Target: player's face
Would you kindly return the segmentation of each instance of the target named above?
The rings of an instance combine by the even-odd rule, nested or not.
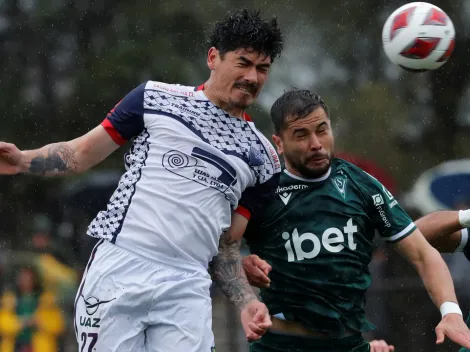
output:
[[[280,136],[274,135],[273,139],[277,147],[279,154],[284,155],[286,166],[289,171],[299,176],[307,178],[315,178],[323,176],[329,169],[333,155],[334,147],[334,139],[329,119],[324,109],[320,107],[305,117],[290,121],[287,121],[287,127],[281,132]]]
[[[209,51],[208,60],[208,64],[211,71],[211,88],[212,92],[217,94],[218,100],[236,109],[245,109],[254,103],[268,77],[271,64],[271,58],[249,49],[240,49],[228,52],[222,57],[217,49],[213,48]]]

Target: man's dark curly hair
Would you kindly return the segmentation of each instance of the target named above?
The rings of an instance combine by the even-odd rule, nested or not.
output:
[[[209,47],[214,47],[219,50],[222,56],[229,51],[234,51],[238,49],[246,49],[250,48],[271,58],[272,61],[280,56],[283,48],[283,37],[276,18],[267,21],[262,19],[260,15],[260,11],[249,11],[245,8],[234,13],[230,13],[224,18],[216,23],[208,39],[208,43]]]

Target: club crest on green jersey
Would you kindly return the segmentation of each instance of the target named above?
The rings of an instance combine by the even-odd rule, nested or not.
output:
[[[346,198],[346,192],[347,178],[344,176],[340,175],[332,178],[332,181],[338,191],[339,191],[343,198]]]

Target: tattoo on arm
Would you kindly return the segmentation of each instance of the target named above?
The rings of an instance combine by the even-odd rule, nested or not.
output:
[[[218,255],[214,258],[212,264],[213,276],[223,292],[229,299],[233,303],[240,309],[244,307],[249,302],[257,298],[249,284],[243,269],[240,251],[240,242],[238,241],[232,240],[228,234],[223,234],[220,239]]]
[[[37,156],[32,159],[29,170],[32,174],[41,175],[45,175],[49,173],[71,173],[77,171],[78,167],[78,163],[75,157],[75,151],[64,143],[62,143],[51,147],[48,151],[48,155],[46,156],[38,152]]]

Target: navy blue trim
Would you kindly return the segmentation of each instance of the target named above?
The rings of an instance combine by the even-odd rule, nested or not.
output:
[[[163,115],[171,118],[181,123],[185,126],[195,134],[202,140],[207,143],[211,145],[211,143],[208,139],[204,138],[203,134],[191,124],[186,121],[181,117],[174,114],[162,111],[158,111],[149,109],[145,109],[144,113]],[[244,161],[245,163],[249,164],[249,158],[246,156],[235,151],[222,148],[216,148],[227,155],[232,155],[237,157]],[[255,135],[258,139],[259,143],[263,144],[259,137],[255,132]],[[239,120],[247,124],[248,124],[245,120]],[[249,126],[250,130],[252,128]]]
[[[83,276],[81,284],[77,293],[77,296],[74,303],[74,309],[73,313],[74,319],[74,326],[75,332],[78,339],[78,329],[76,321],[76,310],[78,302],[78,301],[82,295],[83,288],[86,280],[86,277],[93,261],[94,261],[96,252],[97,252],[99,246],[103,244],[105,240],[101,239],[102,240],[98,241],[91,253],[90,256],[88,263],[84,272],[84,276]]]
[[[126,95],[111,111],[107,116],[108,119],[116,130],[124,139],[129,140],[141,133],[144,128],[144,122],[143,118],[144,110],[144,95],[146,83],[143,83]]]
[[[136,184],[140,181],[142,174],[142,168],[146,166],[146,162],[148,157],[149,148],[149,144],[147,142],[150,135],[147,129],[144,129],[141,134],[146,135],[144,139],[141,143],[146,146],[145,154],[143,162],[138,172],[139,174],[136,181],[132,184],[133,188],[129,201],[126,207],[118,228],[113,232],[112,237],[111,243],[115,244],[117,238],[122,229],[126,216],[132,202],[133,197],[136,191]],[[135,140],[130,153],[134,150],[136,141]]]
[[[200,148],[196,147],[193,150],[192,155],[196,156],[202,159],[211,160],[215,161],[218,163],[228,171],[231,175],[235,176],[236,172],[234,168],[228,163],[224,160]]]

